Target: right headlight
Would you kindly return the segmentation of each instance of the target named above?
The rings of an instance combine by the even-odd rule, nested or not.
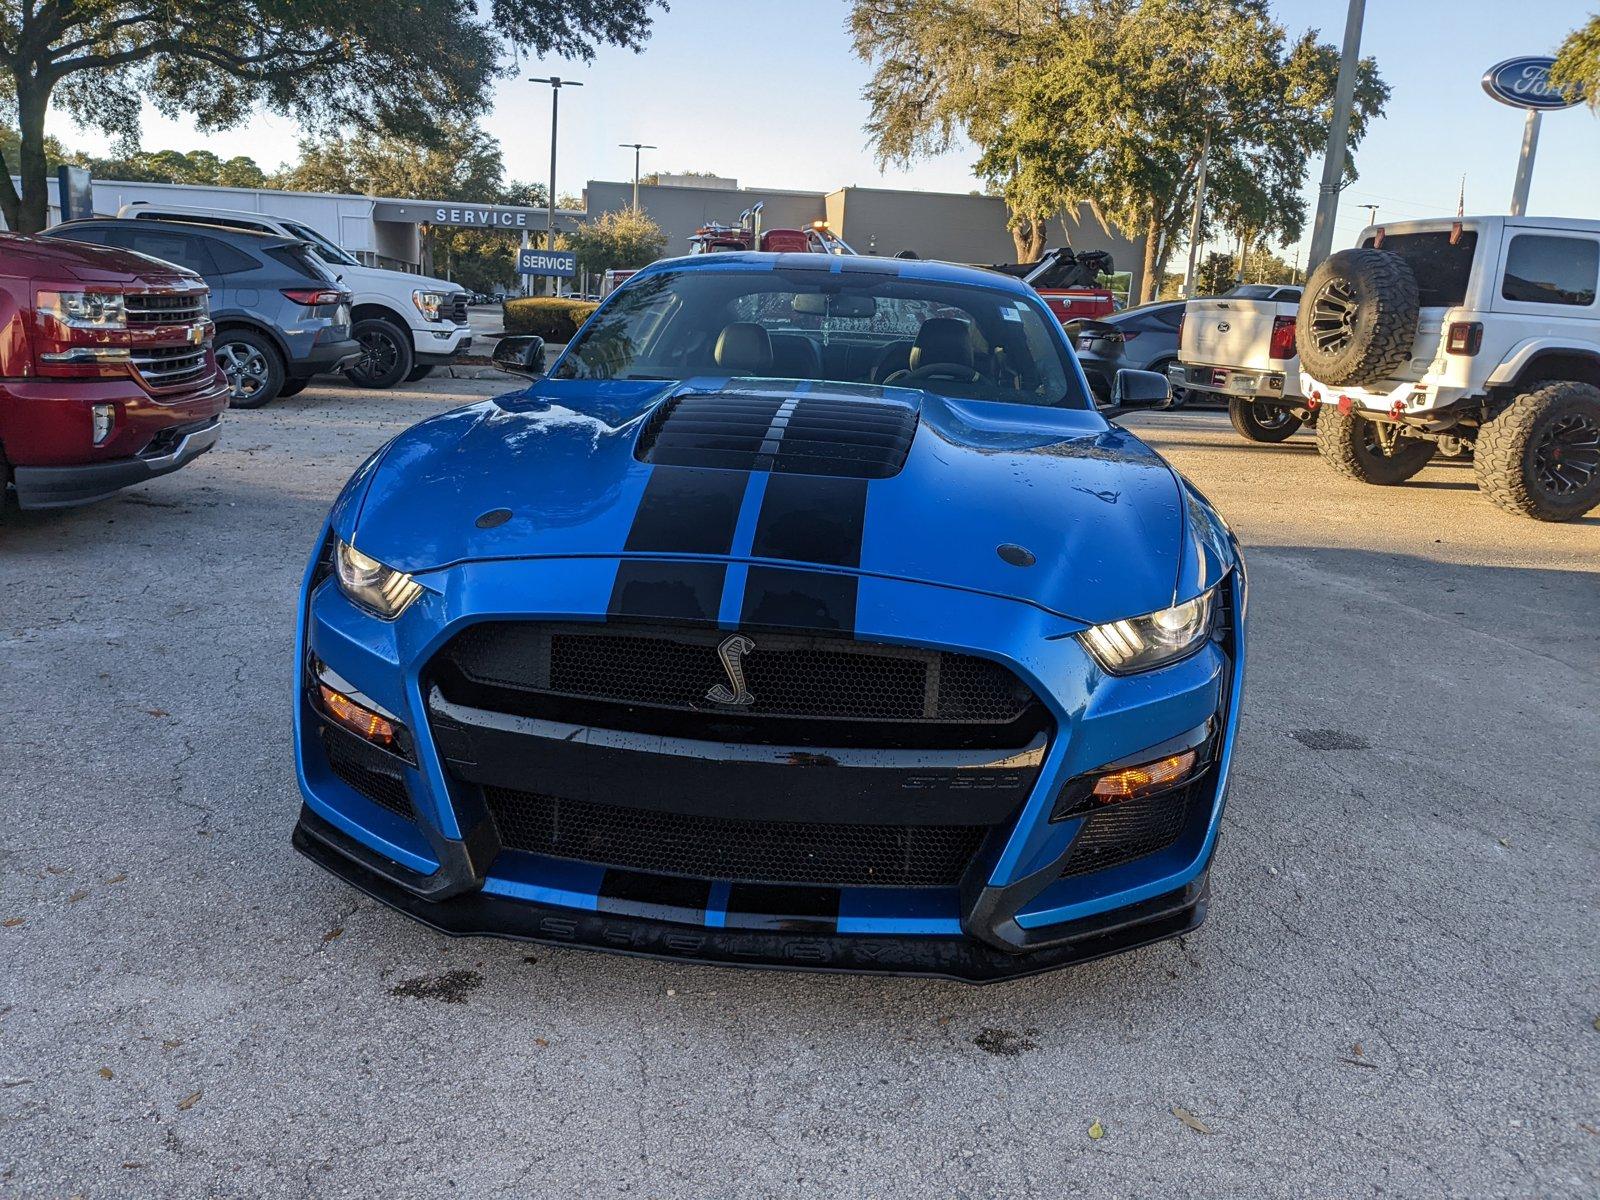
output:
[[[441,313],[446,301],[446,296],[443,292],[418,289],[413,291],[413,301],[416,308],[428,322],[439,322],[442,318]]]
[[[335,568],[341,590],[352,600],[388,621],[397,618],[422,591],[422,587],[409,575],[393,569],[361,552],[341,539],[335,549]]]
[[[1214,588],[1190,600],[1151,614],[1092,626],[1077,635],[1099,664],[1109,673],[1123,675],[1151,669],[1176,661],[1196,651],[1211,632],[1215,592]]]

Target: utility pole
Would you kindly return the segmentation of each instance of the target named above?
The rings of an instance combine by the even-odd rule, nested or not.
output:
[[[618,148],[631,148],[635,150],[635,165],[633,185],[632,207],[636,212],[639,208],[640,164],[640,154],[643,149],[657,149],[657,146],[638,143],[621,143]]]
[[[583,87],[580,81],[562,79],[559,75],[545,78],[530,78],[530,82],[545,84],[552,87],[552,121],[549,186],[547,216],[547,250],[556,250],[556,235],[555,224],[558,115],[560,89],[564,86]],[[553,275],[550,280],[552,294],[558,293],[559,285]]]
[[[1359,55],[1365,0],[1350,0],[1337,80],[1334,109],[1325,156],[1324,167],[1307,265],[1308,276],[1331,252],[1339,195],[1342,190],[1354,90],[1359,62]]]
[[[1205,128],[1189,237],[1188,259],[1183,288],[1184,299],[1193,298],[1198,249],[1206,189],[1211,130],[1208,122]]]

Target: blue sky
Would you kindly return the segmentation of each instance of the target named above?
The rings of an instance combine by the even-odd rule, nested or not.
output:
[[[584,82],[583,89],[563,89],[558,188],[576,192],[587,179],[631,179],[633,154],[616,143],[640,141],[660,146],[645,157],[645,170],[707,170],[756,186],[819,190],[854,184],[965,192],[978,186],[968,170],[975,154],[966,147],[906,170],[879,171],[861,132],[868,110],[860,94],[869,72],[849,50],[846,0],[674,0],[642,54],[602,49],[592,65],[530,62],[522,76],[555,73]],[[1510,196],[1524,115],[1487,98],[1478,83],[1486,66],[1515,54],[1548,53],[1600,0],[1368,0],[1362,52],[1375,56],[1393,91],[1386,117],[1371,130],[1355,161],[1362,177],[1344,193],[1334,245],[1349,245],[1368,215],[1356,204],[1377,203],[1380,219],[1453,213],[1463,173],[1468,212],[1504,212]],[[1600,118],[1581,108],[1545,116],[1529,206],[1532,214],[1600,218]],[[549,89],[518,79],[501,83],[486,127],[501,140],[510,174],[540,180],[548,175]],[[185,123],[166,120],[151,110],[145,113],[144,147],[190,149],[205,144],[221,155],[250,154],[268,168],[295,157],[296,126],[287,118],[262,116],[243,129],[202,138]],[[1292,32],[1315,26],[1334,44],[1341,38],[1345,5],[1337,0],[1274,0],[1273,9]],[[105,140],[58,117],[52,130],[71,146],[104,149]],[[1313,202],[1321,162],[1312,162],[1306,190]]]

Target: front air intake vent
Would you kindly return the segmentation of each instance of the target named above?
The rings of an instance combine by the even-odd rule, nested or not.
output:
[[[648,422],[636,446],[638,460],[654,464],[872,479],[892,477],[902,469],[918,424],[917,409],[905,403],[804,394],[752,395],[725,393],[692,393],[669,400]]]

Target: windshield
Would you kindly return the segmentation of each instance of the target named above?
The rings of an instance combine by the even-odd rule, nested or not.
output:
[[[1276,299],[1290,301],[1298,299],[1299,295],[1298,291],[1283,288],[1278,285],[1254,284],[1238,285],[1225,293],[1224,297],[1258,300],[1269,300]]]
[[[1048,311],[1034,299],[987,287],[914,280],[869,270],[784,269],[766,270],[700,268],[662,271],[639,277],[622,287],[568,350],[554,374],[561,379],[676,379],[746,376],[921,388],[947,396],[1014,403],[1085,408],[1090,404]]]
[[[360,266],[358,260],[309,227],[298,223],[285,221],[283,226],[296,236],[311,244],[317,256],[328,262],[344,266]]]

